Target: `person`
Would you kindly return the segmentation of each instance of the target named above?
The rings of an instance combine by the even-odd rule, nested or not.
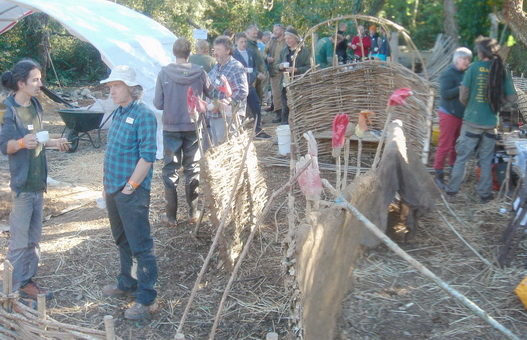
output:
[[[264,52],[266,47],[270,41],[273,35],[271,31],[265,31],[262,33],[262,37],[261,42],[265,43],[264,44],[264,48],[260,51],[263,52]]]
[[[356,59],[361,60],[369,55],[369,51],[371,46],[371,40],[369,36],[364,34],[364,28],[361,24],[357,28],[358,34],[352,38],[351,44],[349,42],[349,46],[353,51],[354,55]]]
[[[204,68],[189,62],[191,44],[186,38],[178,38],[173,45],[173,53],[175,57],[175,62],[163,67],[158,75],[153,103],[156,108],[163,111],[162,117],[163,125],[164,164],[162,170],[162,177],[164,185],[166,209],[163,221],[169,226],[176,226],[178,206],[177,189],[179,178],[178,170],[183,167],[184,178],[185,196],[188,207],[188,214],[190,223],[194,223],[198,216],[197,205],[199,178],[199,161],[201,157],[195,125],[192,121],[188,111],[187,100],[187,93],[190,87],[197,97],[207,96],[211,84]]]
[[[66,138],[50,139],[46,140],[47,131],[43,130],[42,118],[43,110],[41,105],[37,98],[42,85],[41,78],[41,66],[36,62],[30,59],[23,59],[16,63],[12,69],[2,74],[1,80],[2,86],[13,92],[4,100],[5,110],[0,132],[0,148],[2,153],[8,156],[10,175],[10,185],[12,201],[12,207],[10,215],[10,234],[6,259],[10,261],[13,266],[12,287],[14,291],[18,290],[21,297],[37,300],[38,294],[45,294],[48,299],[52,297],[52,293],[39,286],[33,279],[37,272],[40,256],[40,242],[42,233],[43,195],[47,185],[47,174],[46,147],[52,147],[62,151],[70,150]]]
[[[211,137],[213,144],[216,145],[224,141],[226,134],[225,128],[226,124],[223,117],[222,112],[232,112],[232,116],[245,116],[247,102],[247,98],[249,91],[246,71],[243,65],[238,61],[232,57],[233,49],[232,41],[226,36],[219,36],[214,41],[214,55],[217,62],[208,75],[213,85],[211,92],[211,98],[215,99],[218,105],[207,112],[208,124]],[[220,91],[220,86],[224,85],[222,79],[226,80],[232,90],[232,95],[228,96],[223,92]],[[228,120],[232,119],[226,114]]]
[[[340,22],[339,25],[338,32],[336,32],[344,37],[344,39],[337,44],[336,51],[339,63],[346,64],[348,59],[347,51],[348,49],[348,42],[349,42],[346,37],[347,27],[347,23],[345,22]]]
[[[258,49],[258,39],[259,31],[258,26],[253,24],[248,26],[245,32],[248,40],[247,49],[253,52],[256,57],[256,61],[257,77],[256,81],[255,86],[260,102],[260,103],[264,101],[264,92],[266,80],[266,70],[262,52]]]
[[[377,54],[379,50],[380,45],[379,44],[379,40],[380,36],[377,32],[377,26],[372,24],[369,28],[368,36],[369,36],[371,43],[369,56],[371,57],[372,54]]]
[[[440,101],[438,110],[439,120],[439,140],[434,159],[435,179],[439,186],[444,185],[444,164],[447,157],[451,167],[454,165],[456,157],[455,148],[455,144],[460,132],[463,116],[464,106],[459,100],[459,88],[463,78],[463,74],[470,64],[472,57],[472,52],[467,48],[461,47],[456,49],[453,55],[452,64],[448,66],[446,70],[442,72],[439,80],[440,86]]]
[[[273,27],[273,37],[266,47],[265,52],[269,73],[272,97],[272,104],[269,110],[275,113],[276,117],[273,121],[273,123],[277,123],[281,122],[281,113],[282,105],[281,107],[282,74],[277,70],[280,63],[280,56],[281,52],[286,46],[284,38],[285,29],[282,24],[275,24]]]
[[[153,170],[152,166],[156,158],[156,136],[157,122],[153,112],[141,101],[142,87],[137,81],[134,68],[124,65],[120,65],[112,69],[110,76],[100,82],[109,86],[111,99],[118,106],[113,115],[113,119],[107,134],[107,146],[104,161],[103,181],[105,198],[112,235],[119,251],[120,263],[120,271],[116,283],[104,286],[102,290],[103,296],[111,297],[135,296],[135,303],[125,311],[124,318],[134,320],[146,318],[157,309],[155,284],[157,280],[158,273],[149,217],[150,191]],[[132,266],[133,258],[137,259],[137,279],[132,276]]]
[[[299,75],[305,73],[310,67],[310,54],[308,49],[301,47],[296,57],[294,55],[299,46],[301,39],[296,30],[292,27],[288,27],[285,32],[285,37],[286,47],[282,50],[280,58],[281,62],[278,67],[278,70],[283,73],[283,82],[287,83],[288,79],[292,74]],[[281,124],[283,125],[288,124],[289,116],[289,108],[287,104],[287,93],[285,85],[282,88],[281,98],[282,100],[282,109]]]
[[[266,139],[271,137],[262,130],[261,111],[260,102],[255,88],[256,78],[256,64],[254,52],[247,50],[247,38],[245,33],[242,32],[235,35],[236,48],[233,53],[233,57],[237,60],[244,66],[247,73],[249,93],[247,99],[247,107],[251,113],[255,120],[255,134],[256,138]]]
[[[210,72],[215,63],[214,58],[209,55],[210,51],[209,44],[206,40],[198,39],[195,46],[196,52],[189,57],[189,62],[196,65],[202,66],[206,73]]]
[[[320,39],[317,43],[315,49],[315,59],[317,64],[322,68],[326,68],[333,65],[333,56],[335,55],[334,50],[334,36],[326,37]],[[337,34],[337,45],[345,38],[341,34]]]
[[[377,48],[378,46],[377,52],[372,54],[371,57],[375,59],[378,59],[383,61],[387,61],[387,58],[391,56],[390,50],[390,46],[387,33],[385,29],[386,28],[381,28],[381,34],[377,39]]]
[[[495,39],[481,37],[476,40],[476,49],[480,61],[473,63],[465,73],[460,88],[460,102],[466,106],[464,113],[460,136],[456,144],[457,157],[448,184],[445,189],[447,195],[454,195],[459,191],[465,172],[465,164],[474,152],[478,157],[480,174],[476,189],[478,195],[483,203],[493,199],[492,188],[492,175],[491,170],[496,140],[497,113],[499,112],[502,100],[515,101],[516,93],[512,81],[511,75],[506,71],[503,61],[498,54],[499,46]]]

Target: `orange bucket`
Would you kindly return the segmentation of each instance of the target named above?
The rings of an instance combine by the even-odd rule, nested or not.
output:
[[[514,290],[515,293],[519,298],[523,304],[526,309],[527,309],[527,277],[525,277]]]

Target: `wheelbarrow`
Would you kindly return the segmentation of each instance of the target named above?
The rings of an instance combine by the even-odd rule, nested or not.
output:
[[[106,121],[102,124],[101,123],[105,113],[104,112],[92,111],[81,109],[60,109],[58,112],[65,124],[65,127],[60,137],[66,136],[67,140],[71,143],[69,152],[75,152],[78,146],[80,140],[88,140],[94,148],[101,148],[101,128]],[[91,130],[96,130],[97,137],[93,138],[90,134]]]
[[[66,137],[70,143],[70,147],[69,152],[76,152],[80,140],[88,140],[94,148],[101,148],[101,140],[100,131],[102,126],[110,119],[112,115],[108,116],[106,120],[101,124],[101,122],[104,116],[104,112],[87,110],[81,109],[71,103],[44,86],[42,86],[41,89],[45,95],[46,95],[55,102],[65,104],[69,109],[61,109],[57,111],[65,124],[61,137],[67,136]],[[90,136],[90,131],[96,130],[97,135],[95,139]]]

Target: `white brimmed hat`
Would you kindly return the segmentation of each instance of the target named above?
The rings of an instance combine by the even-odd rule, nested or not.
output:
[[[128,86],[136,86],[140,85],[136,79],[136,74],[134,69],[129,66],[125,65],[120,65],[113,68],[110,75],[107,79],[100,81],[101,84],[103,84],[116,81],[120,81],[124,82]]]

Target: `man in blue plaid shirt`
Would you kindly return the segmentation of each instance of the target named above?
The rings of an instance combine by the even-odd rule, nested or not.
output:
[[[245,116],[247,101],[249,90],[246,71],[244,66],[238,61],[232,57],[233,49],[232,41],[226,36],[218,36],[214,42],[214,53],[217,63],[208,74],[213,86],[210,97],[218,100],[219,105],[210,111],[208,113],[209,124],[212,137],[212,142],[216,145],[224,141],[225,135],[225,122],[220,111],[223,111],[229,120],[229,112],[232,112],[232,116],[237,115],[243,117]],[[232,96],[226,97],[224,93],[220,92],[219,89],[223,84],[221,78],[222,74],[226,78],[232,90]]]
[[[152,165],[155,161],[156,149],[156,119],[152,111],[139,100],[143,90],[135,78],[135,71],[127,66],[116,66],[107,79],[100,82],[109,85],[111,98],[118,107],[114,112],[113,120],[108,133],[107,148],[104,163],[104,181],[105,197],[112,234],[119,250],[120,258],[120,273],[115,284],[106,285],[103,289],[103,296],[135,296],[135,303],[125,311],[124,318],[136,320],[145,318],[157,308],[156,299],[157,293],[153,286],[157,280],[157,265],[154,253],[149,221],[150,190],[152,175]],[[132,277],[133,256],[137,259],[137,279]]]

